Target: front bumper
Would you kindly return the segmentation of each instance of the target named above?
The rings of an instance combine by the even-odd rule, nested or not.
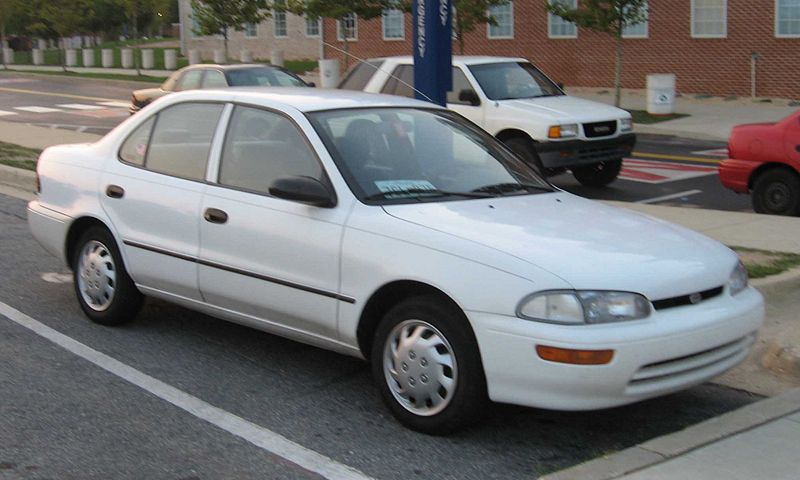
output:
[[[614,138],[599,140],[584,140],[580,139],[561,141],[554,141],[534,144],[542,165],[546,168],[570,168],[574,166],[588,165],[606,161],[620,159],[631,154],[636,142],[636,137],[634,133],[626,133]]]
[[[719,163],[719,177],[722,184],[727,188],[739,193],[748,193],[750,189],[749,184],[750,178],[752,174],[759,166],[763,165],[763,162],[748,161],[733,159],[725,159]]]
[[[765,319],[763,297],[754,289],[750,288],[733,297],[725,291],[721,296],[697,304],[655,311],[648,319],[633,322],[586,326],[571,326],[547,324],[480,312],[467,312],[476,334],[486,375],[489,396],[494,401],[555,410],[592,410],[627,404],[681,390],[706,381],[733,367],[745,358],[754,344],[756,332]],[[606,365],[586,366],[543,361],[536,353],[536,345],[575,349],[614,350],[612,361]]]

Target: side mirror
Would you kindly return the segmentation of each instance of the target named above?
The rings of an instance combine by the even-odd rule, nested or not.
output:
[[[475,91],[471,89],[464,89],[459,92],[458,101],[469,103],[472,106],[478,106],[481,104],[480,99]]]
[[[336,203],[334,197],[328,189],[319,181],[313,178],[305,176],[281,177],[275,180],[269,189],[269,193],[278,198],[300,202],[319,207],[328,208],[334,207]]]

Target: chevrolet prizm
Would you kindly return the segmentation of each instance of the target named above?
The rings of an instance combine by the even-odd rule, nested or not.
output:
[[[681,227],[560,192],[490,135],[451,111],[410,99],[353,92],[312,91],[308,89],[235,89],[177,93],[125,121],[98,143],[50,147],[38,161],[39,196],[28,205],[29,226],[39,242],[73,269],[76,298],[89,319],[104,325],[120,324],[135,317],[145,295],[165,299],[204,313],[370,361],[376,383],[389,409],[403,425],[426,433],[444,433],[470,422],[491,401],[560,410],[596,409],[625,404],[691,387],[733,367],[748,354],[764,315],[762,295],[748,285],[746,272],[731,249]]]

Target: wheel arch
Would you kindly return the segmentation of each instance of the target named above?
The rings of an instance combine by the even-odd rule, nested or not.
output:
[[[78,218],[71,223],[66,236],[64,248],[66,265],[71,269],[72,268],[71,261],[75,252],[76,243],[82,234],[90,228],[97,226],[107,229],[116,240],[116,237],[106,223],[97,217],[87,215]],[[121,255],[123,250],[117,245]]]
[[[436,297],[458,311],[465,315],[462,307],[443,291],[429,284],[413,280],[396,280],[382,286],[375,291],[366,302],[359,318],[356,333],[359,348],[364,358],[369,359],[374,335],[383,316],[395,305],[411,297],[428,295]],[[469,325],[466,316],[465,321]]]
[[[774,162],[769,162],[761,165],[752,172],[748,180],[748,189],[751,193],[758,178],[766,172],[774,170],[783,170],[799,178],[800,176],[797,171],[784,163]]]
[[[516,137],[521,137],[529,140],[533,143],[536,143],[530,135],[524,131],[519,129],[513,128],[506,128],[497,133],[495,136],[498,140],[503,141]]]

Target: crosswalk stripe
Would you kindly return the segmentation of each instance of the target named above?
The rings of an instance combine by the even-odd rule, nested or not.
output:
[[[4,116],[15,115],[18,113],[14,112],[0,110],[0,117]]]
[[[130,107],[130,103],[118,101],[109,101],[107,102],[96,102],[100,105],[111,107],[124,108]]]
[[[70,109],[81,110],[99,110],[103,108],[103,107],[95,105],[79,104],[59,104],[58,107]]]
[[[64,110],[53,108],[48,107],[32,106],[25,106],[23,107],[12,107],[16,110],[34,113],[47,113],[60,112]]]

